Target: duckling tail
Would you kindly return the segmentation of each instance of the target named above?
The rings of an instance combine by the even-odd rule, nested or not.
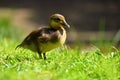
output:
[[[18,44],[20,45],[16,46],[15,50],[20,47],[22,46],[22,44]]]

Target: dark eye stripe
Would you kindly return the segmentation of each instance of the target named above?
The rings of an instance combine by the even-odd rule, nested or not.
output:
[[[57,22],[61,20],[59,18],[55,18],[53,19]]]

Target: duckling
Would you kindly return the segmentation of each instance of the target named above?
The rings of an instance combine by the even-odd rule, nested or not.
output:
[[[65,43],[66,37],[66,32],[65,28],[70,28],[70,27],[67,23],[64,16],[60,14],[53,14],[50,18],[49,26],[51,27],[40,27],[39,29],[35,30],[28,35],[23,41],[21,44],[16,47],[16,48],[21,47],[26,48],[34,52],[37,52],[38,53],[40,58],[42,58],[42,54],[43,56],[43,58],[46,59],[46,52],[47,52],[58,47],[63,45]]]

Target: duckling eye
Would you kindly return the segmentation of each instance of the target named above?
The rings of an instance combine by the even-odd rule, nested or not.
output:
[[[59,22],[61,20],[59,18],[55,18],[54,21]]]

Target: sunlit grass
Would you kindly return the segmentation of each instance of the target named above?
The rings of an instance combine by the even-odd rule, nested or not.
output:
[[[82,53],[82,48],[77,45],[78,47],[72,49],[68,49],[67,46],[64,46],[60,48],[53,50],[47,53],[47,60],[39,59],[38,54],[25,49],[19,48],[16,51],[15,49],[16,45],[18,45],[21,39],[21,33],[20,33],[11,27],[9,26],[12,26],[8,23],[4,23],[7,24],[9,24],[8,27],[2,27],[4,25],[2,21],[2,26],[0,24],[0,33],[1,31],[0,38],[0,80],[119,80],[120,78],[120,51],[116,49],[113,52],[110,47],[106,48],[110,51],[106,52],[102,51],[101,50],[98,46],[99,49],[97,49],[89,51]],[[103,48],[104,47],[109,45],[108,44],[104,44]]]

